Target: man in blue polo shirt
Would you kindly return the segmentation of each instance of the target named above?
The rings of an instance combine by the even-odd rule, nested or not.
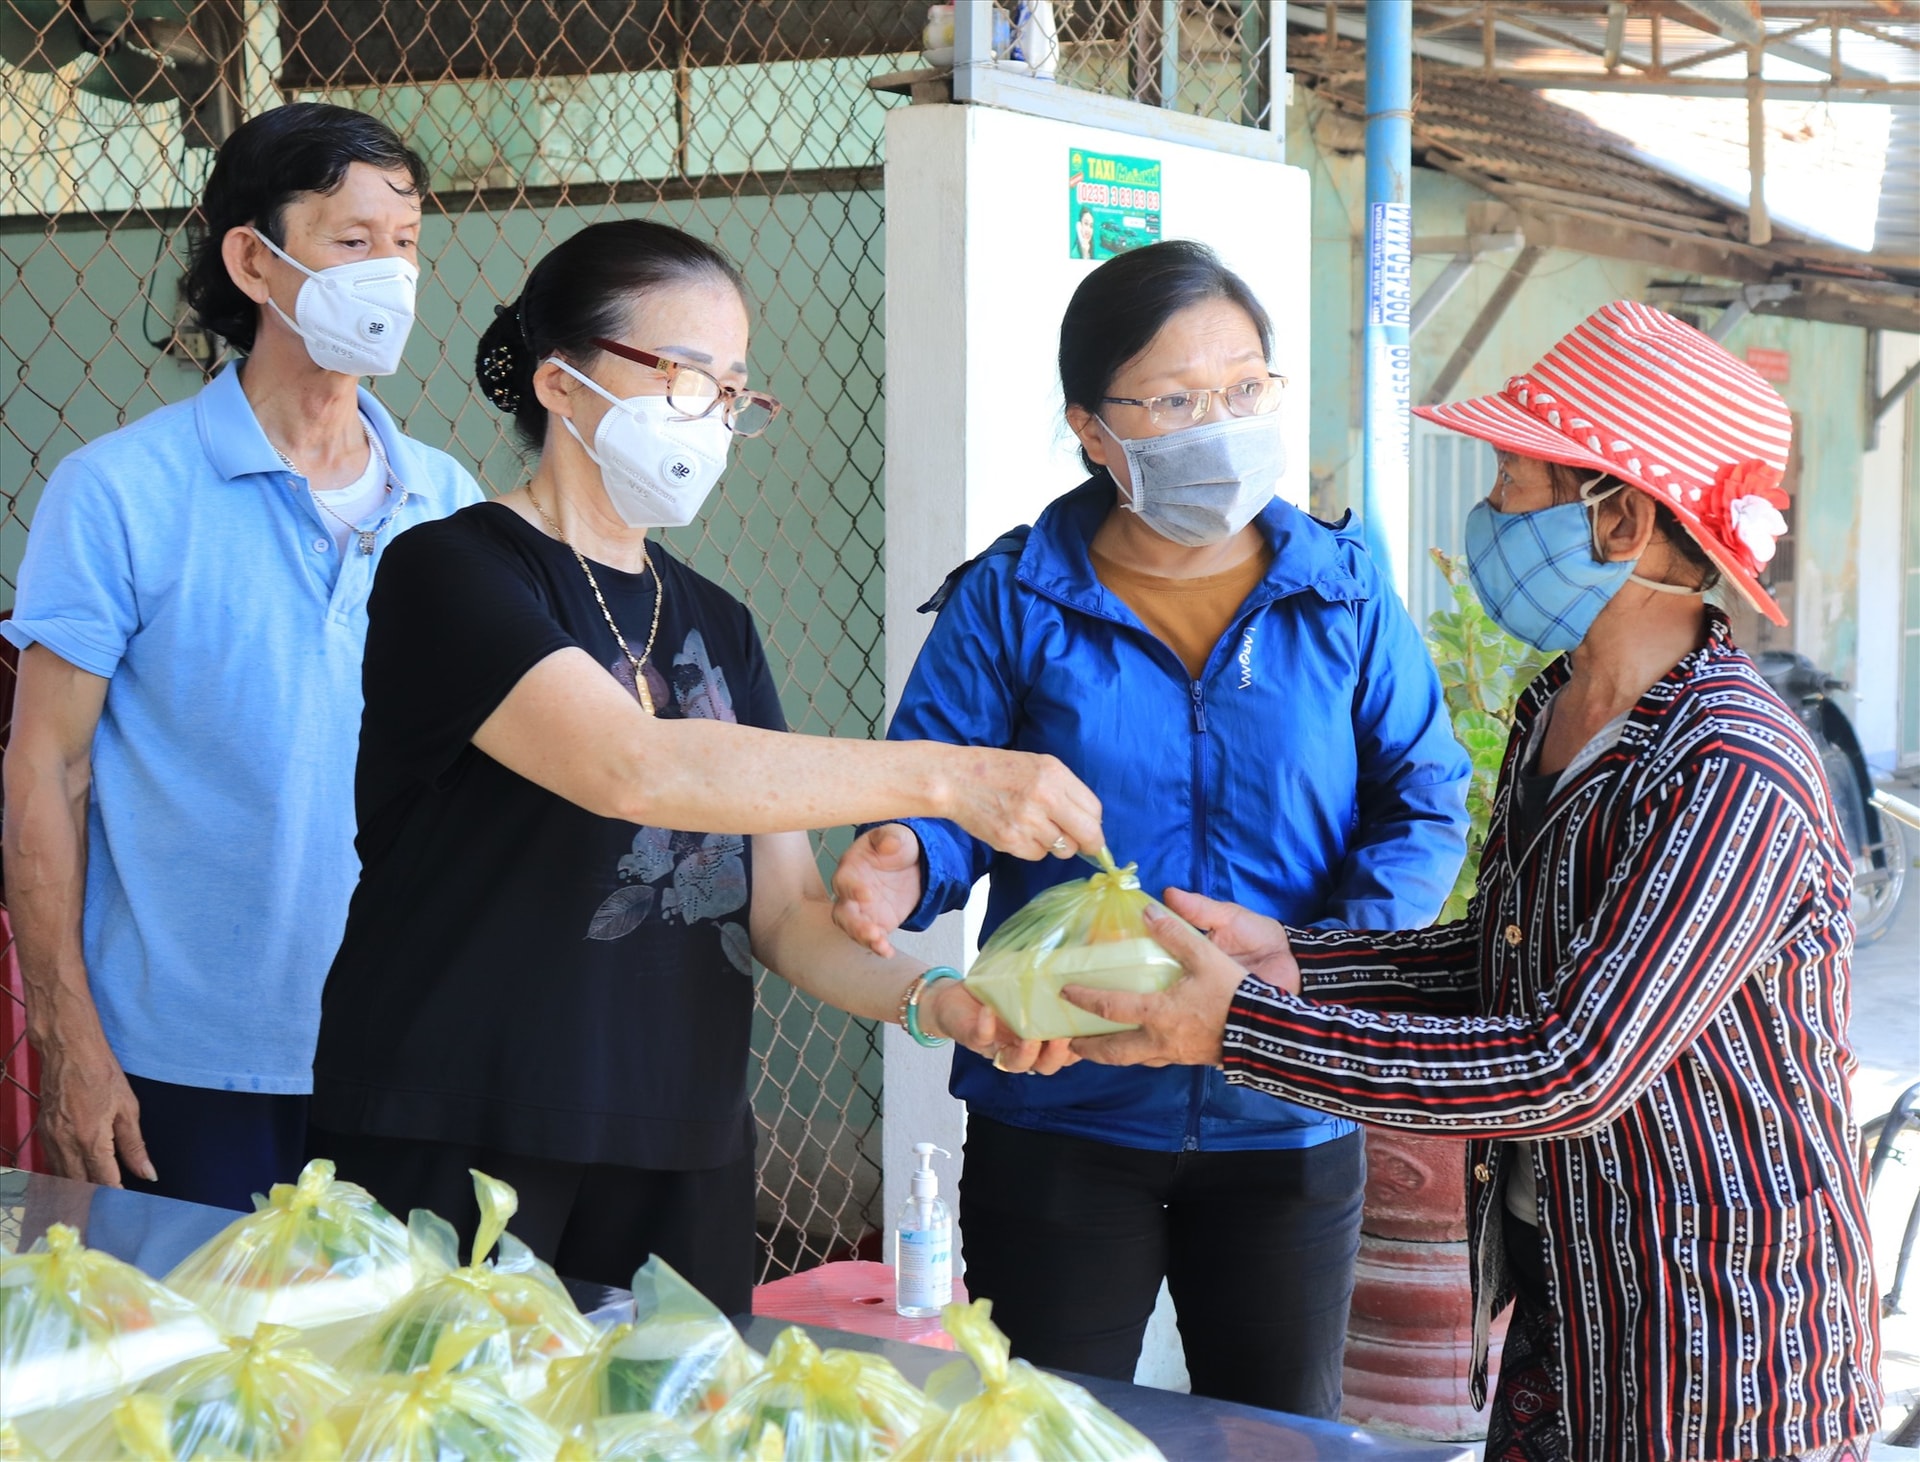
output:
[[[8,638],[23,651],[5,777],[7,898],[27,991],[29,1034],[42,1062],[40,1139],[59,1173],[235,1208],[300,1166],[320,994],[358,874],[353,806],[367,596],[383,549],[399,532],[479,499],[477,485],[450,457],[409,439],[356,378],[393,372],[412,321],[424,166],[383,122],[339,107],[296,103],[250,119],[221,146],[201,207],[207,226],[190,264],[185,291],[201,323],[243,354],[191,400],[163,408],[68,455],[50,477],[33,523]]]

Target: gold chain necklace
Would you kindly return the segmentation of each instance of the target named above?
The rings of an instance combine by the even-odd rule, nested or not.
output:
[[[652,574],[656,590],[649,636],[641,656],[636,657],[616,624],[587,559],[565,536],[556,522],[546,511],[528,483],[527,492],[529,500],[554,536],[572,552],[587,579],[607,625],[633,670],[637,694],[643,710],[647,715],[655,715],[655,706],[645,677],[645,662],[651,655],[658,632],[664,586],[651,560],[650,549],[642,545],[646,570]]]
[[[326,502],[320,493],[309,485],[309,492],[316,506],[355,535],[362,555],[369,556],[374,552],[377,534],[382,523],[377,523],[371,528],[352,522],[336,511]],[[370,451],[370,461],[377,464],[385,482],[385,493],[390,496],[392,489],[391,473],[386,461],[384,451],[371,427],[363,417],[361,422]],[[270,445],[289,471],[299,475],[299,470],[290,457],[269,441]]]

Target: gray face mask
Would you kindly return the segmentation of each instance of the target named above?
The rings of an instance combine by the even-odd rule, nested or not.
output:
[[[1157,437],[1125,440],[1101,419],[1101,425],[1124,452],[1132,487],[1121,495],[1126,506],[1162,537],[1185,547],[1199,547],[1222,542],[1245,528],[1274,497],[1286,467],[1286,451],[1278,412],[1200,425]]]

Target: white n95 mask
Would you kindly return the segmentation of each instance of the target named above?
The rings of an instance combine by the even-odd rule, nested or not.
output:
[[[1131,494],[1125,505],[1160,535],[1181,546],[1200,547],[1224,541],[1244,529],[1276,495],[1287,461],[1280,414],[1275,412],[1200,425],[1156,437],[1125,439],[1100,422],[1124,453],[1131,481]]]
[[[561,358],[551,356],[550,361],[611,403],[596,429],[594,444],[588,444],[568,417],[561,422],[599,469],[605,489],[616,513],[630,528],[681,527],[691,522],[724,471],[732,434],[719,407],[704,417],[689,419],[674,408],[665,394],[619,398]]]
[[[298,294],[292,319],[269,297],[267,303],[287,326],[302,338],[314,363],[323,369],[353,376],[380,376],[395,373],[414,320],[418,270],[405,258],[363,259],[314,271],[290,256],[257,228],[251,231],[271,252],[307,277]]]

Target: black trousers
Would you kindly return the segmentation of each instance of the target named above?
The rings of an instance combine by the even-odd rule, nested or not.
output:
[[[1042,1366],[1131,1381],[1161,1281],[1171,1289],[1194,1393],[1309,1416],[1336,1418],[1340,1409],[1342,1357],[1358,1245],[1365,1170],[1363,1140],[1358,1133],[1313,1148],[1240,1152],[1152,1152],[1018,1128],[973,1115],[969,1120],[959,1195],[968,1293],[990,1299],[1015,1354]]]
[[[333,1159],[341,1178],[368,1188],[389,1210],[403,1217],[413,1208],[427,1208],[452,1224],[460,1236],[464,1262],[479,1220],[470,1168],[479,1170],[516,1188],[520,1206],[508,1229],[563,1277],[625,1288],[641,1264],[656,1253],[728,1315],[750,1313],[756,1264],[755,1167],[752,1153],[718,1169],[690,1171],[649,1170],[560,1162],[453,1144],[376,1136],[338,1134],[310,1128],[311,1155]]]
[[[150,1184],[122,1168],[122,1181],[128,1189],[241,1212],[252,1212],[254,1194],[265,1194],[276,1183],[295,1181],[304,1157],[308,1097],[240,1092],[161,1082],[128,1073],[128,1083],[138,1102],[141,1133],[158,1178]]]

